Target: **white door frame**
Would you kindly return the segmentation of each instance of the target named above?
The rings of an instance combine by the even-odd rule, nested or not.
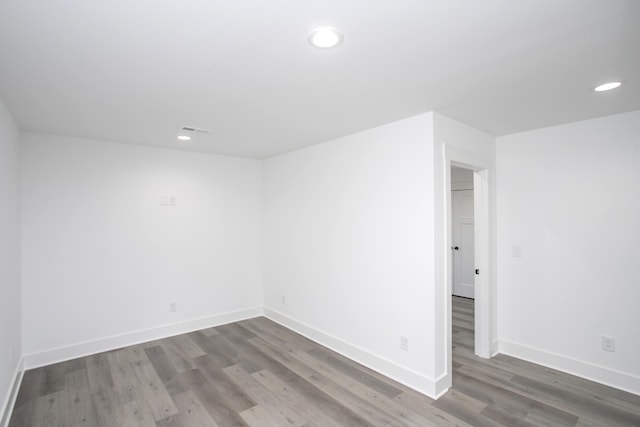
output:
[[[445,353],[446,363],[445,384],[452,385],[452,255],[451,251],[452,235],[451,165],[474,170],[474,217],[475,225],[474,230],[475,268],[479,270],[475,283],[475,354],[484,358],[490,358],[492,354],[492,345],[493,341],[491,323],[493,308],[491,290],[491,275],[490,212],[490,170],[493,166],[493,161],[479,153],[469,151],[444,143],[443,150],[444,213],[441,226],[445,233],[444,244],[442,249],[444,254],[444,284],[445,288],[446,307],[444,323],[446,328],[446,346]]]
[[[475,264],[480,274],[475,275],[475,300],[474,304],[475,312],[475,354],[484,358],[491,358],[491,341],[490,337],[491,307],[489,274],[490,270],[489,257],[490,251],[489,230],[488,169],[474,170],[474,215],[475,227],[474,236]]]

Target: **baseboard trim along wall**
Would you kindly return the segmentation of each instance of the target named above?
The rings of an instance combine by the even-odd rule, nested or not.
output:
[[[593,364],[568,357],[512,342],[501,340],[499,343],[499,352],[514,357],[540,365],[561,371],[615,388],[635,394],[640,396],[640,377],[610,369],[605,367]]]
[[[451,386],[452,376],[445,374],[441,375],[434,383],[435,385],[434,396],[429,396],[436,400],[443,396],[448,391]]]
[[[415,390],[432,398],[438,397],[446,391],[439,390],[437,381],[410,369],[399,365],[365,350],[289,317],[275,310],[264,307],[264,316],[275,322],[300,334],[326,347],[367,367],[399,382]]]
[[[155,328],[118,335],[40,352],[24,355],[24,369],[31,369],[106,351],[186,333],[256,317],[263,315],[262,307],[256,307],[206,317],[162,326]]]
[[[19,363],[17,364],[16,369],[14,373],[13,378],[9,392],[1,409],[0,416],[0,427],[7,427],[9,423],[17,397],[24,373],[24,359],[20,359]]]

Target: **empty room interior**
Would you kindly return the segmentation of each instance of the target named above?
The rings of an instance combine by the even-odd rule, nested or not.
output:
[[[0,427],[39,426],[640,426],[640,62],[640,2],[636,0],[406,0],[141,1],[0,0]]]

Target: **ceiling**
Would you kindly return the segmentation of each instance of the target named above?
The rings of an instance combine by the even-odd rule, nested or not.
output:
[[[435,110],[495,136],[640,109],[640,0],[245,0],[0,0],[0,94],[22,130],[26,130],[198,151],[262,158],[310,145],[428,111]],[[318,50],[307,43],[308,32],[320,25],[337,26],[344,34],[344,43],[333,50]],[[210,130],[183,144],[175,141],[181,127],[186,125]],[[624,86],[608,93],[594,93],[594,85],[611,80],[623,80]]]

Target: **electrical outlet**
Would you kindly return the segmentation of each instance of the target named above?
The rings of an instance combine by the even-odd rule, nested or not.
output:
[[[522,249],[520,245],[513,245],[512,248],[512,257],[522,257]]]
[[[400,346],[401,350],[408,351],[408,338],[403,336],[401,336],[400,339]]]
[[[603,336],[601,338],[601,342],[602,350],[611,352],[615,352],[615,338]]]
[[[169,307],[169,311],[172,312],[177,312],[177,303],[175,302],[171,302]]]

